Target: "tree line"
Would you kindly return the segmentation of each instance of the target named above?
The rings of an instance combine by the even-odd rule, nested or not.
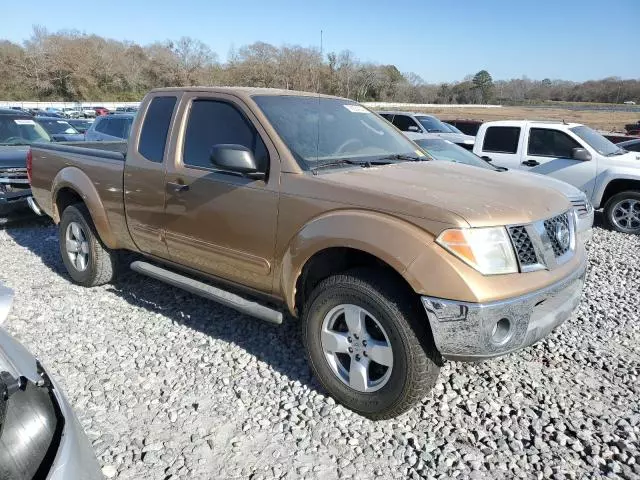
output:
[[[76,101],[89,100],[114,101],[138,101],[149,90],[155,87],[201,85],[236,85],[269,87],[320,92],[352,98],[359,101],[386,101],[420,103],[452,103],[471,104],[490,103],[523,104],[550,101],[572,101],[618,103],[630,100],[640,103],[640,79],[624,80],[615,77],[581,83],[552,79],[532,80],[525,78],[494,81],[488,71],[482,70],[457,82],[438,84],[429,83],[415,73],[399,71],[395,65],[383,65],[362,61],[350,50],[322,54],[317,48],[294,45],[276,46],[260,41],[230,51],[226,62],[220,62],[218,56],[210,47],[199,40],[187,37],[143,46],[132,42],[119,41],[73,31],[49,32],[41,27],[35,27],[31,37],[21,44],[0,39],[0,100]]]

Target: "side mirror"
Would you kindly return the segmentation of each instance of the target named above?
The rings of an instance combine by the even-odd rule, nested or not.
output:
[[[418,132],[419,134],[420,130],[417,126],[409,126],[408,129],[408,131],[414,132]]]
[[[258,172],[257,164],[252,152],[245,146],[234,144],[219,144],[213,146],[210,158],[211,163],[217,168],[223,171],[236,173],[249,178],[256,179],[263,179],[265,176],[264,172]]]
[[[576,160],[584,161],[588,161],[592,159],[592,157],[590,153],[584,148],[573,148],[572,151],[572,158]]]

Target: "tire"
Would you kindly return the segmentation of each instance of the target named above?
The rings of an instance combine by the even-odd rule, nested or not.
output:
[[[304,307],[302,319],[302,336],[311,368],[322,386],[339,402],[349,409],[374,420],[386,419],[398,416],[418,403],[435,385],[442,361],[432,339],[426,314],[422,313],[418,298],[391,277],[370,269],[356,269],[325,279],[314,289]],[[344,333],[347,315],[353,318],[356,311],[364,312],[365,334],[358,337],[353,328]],[[344,346],[354,349],[351,353],[329,353],[332,339],[337,337],[342,343],[335,350],[344,350]],[[383,345],[376,356],[371,344]],[[358,367],[359,361],[369,362],[367,367]],[[360,374],[352,376],[353,365]],[[344,334],[350,339],[352,343],[345,344]],[[345,379],[348,364],[350,378]],[[363,346],[365,338],[369,338],[369,344]],[[373,357],[390,367],[375,362]],[[384,345],[392,347],[390,352]]]
[[[625,191],[615,195],[608,200],[604,208],[605,218],[608,226],[612,229],[619,232],[633,234],[640,234],[640,192],[636,191]],[[625,211],[629,213],[626,216]]]
[[[86,205],[78,203],[67,207],[62,214],[58,232],[59,236],[60,253],[66,268],[74,283],[87,287],[99,286],[110,282],[114,277],[116,270],[116,254],[104,246],[97,233]],[[72,249],[67,243],[69,233],[71,233],[71,243],[76,242]],[[74,248],[78,250],[75,256],[71,252]],[[79,254],[84,258],[84,262],[79,259]]]

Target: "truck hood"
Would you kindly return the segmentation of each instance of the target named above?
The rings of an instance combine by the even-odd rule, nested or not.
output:
[[[506,172],[503,172],[507,177],[512,176],[530,178],[534,178],[536,183],[542,186],[553,189],[559,192],[569,199],[577,199],[583,197],[584,193],[576,187],[563,181],[557,179],[549,176],[532,172],[512,169]]]
[[[431,135],[436,135],[441,138],[452,142],[458,144],[464,144],[473,145],[475,141],[475,137],[469,135],[456,133],[435,132]]]
[[[556,215],[570,209],[571,205],[566,197],[557,190],[542,185],[536,175],[504,175],[505,172],[481,169],[473,166],[446,162],[427,161],[423,162],[407,162],[368,168],[342,170],[322,175],[323,180],[347,186],[352,190],[362,190],[382,198],[386,210],[406,215],[429,218],[428,212],[436,209],[451,212],[465,220],[470,226],[474,227],[529,223]]]
[[[20,146],[0,145],[0,168],[26,168],[26,161],[27,153],[30,147],[21,145]]]

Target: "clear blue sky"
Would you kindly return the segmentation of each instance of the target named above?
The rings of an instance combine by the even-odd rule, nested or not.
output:
[[[640,79],[640,0],[539,0],[533,1],[511,0],[435,0],[325,0],[317,2],[301,0],[257,0],[235,1],[197,0],[115,0],[68,2],[57,2],[50,0],[32,0],[28,2],[8,1],[1,6],[0,37],[19,43],[30,36],[34,23],[51,30],[74,29],[107,37],[147,44],[155,41],[190,36],[206,42],[224,62],[230,49],[260,40],[276,45],[291,44],[310,46],[319,45],[319,31],[324,30],[324,52],[350,49],[362,60],[395,65],[403,72],[414,71],[429,82],[455,81],[484,68],[497,80],[525,76],[535,79],[558,78],[578,81],[615,76]]]

